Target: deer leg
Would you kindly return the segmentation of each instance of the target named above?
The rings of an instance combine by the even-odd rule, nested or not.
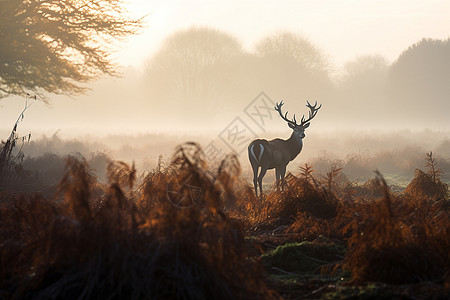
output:
[[[262,180],[266,173],[267,169],[268,168],[261,167],[261,171],[258,178],[258,181],[260,189],[260,194],[262,197],[263,192],[262,185]]]
[[[286,166],[284,166],[280,168],[280,184],[283,189],[284,184],[284,180],[286,171]]]
[[[284,166],[280,168],[280,179],[283,180],[285,176],[286,170],[286,166]]]
[[[259,167],[256,165],[252,165],[253,172],[254,178],[253,180],[255,192],[256,196],[257,196],[257,179],[258,171]]]
[[[279,190],[279,184],[281,183],[280,181],[281,177],[281,173],[279,168],[277,168],[275,169],[276,175],[276,182],[275,182],[277,189],[278,192]]]
[[[275,169],[276,173],[276,181],[279,181],[281,178],[281,173],[279,168],[277,168]]]

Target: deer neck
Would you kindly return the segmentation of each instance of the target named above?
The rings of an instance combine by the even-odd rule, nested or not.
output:
[[[302,138],[301,138],[293,132],[288,140],[286,140],[290,154],[290,160],[292,160],[301,152],[303,145],[303,143]]]

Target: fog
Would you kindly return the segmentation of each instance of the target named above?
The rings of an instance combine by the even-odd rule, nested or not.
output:
[[[301,35],[284,31],[270,35],[259,42],[254,52],[244,51],[236,39],[227,33],[206,27],[191,27],[172,34],[158,52],[146,60],[144,70],[138,70],[132,67],[122,68],[122,78],[105,78],[89,85],[90,90],[87,95],[73,97],[49,95],[50,104],[35,102],[27,114],[27,121],[21,126],[50,134],[60,129],[67,135],[126,133],[167,132],[178,133],[203,132],[211,134],[225,128],[233,119],[243,113],[263,92],[272,104],[283,100],[286,104],[284,109],[299,116],[307,113],[306,101],[317,101],[324,106],[312,127],[323,131],[338,130],[377,130],[384,131],[404,129],[420,130],[427,129],[442,131],[449,130],[448,113],[450,106],[450,40],[423,39],[407,47],[392,64],[381,55],[360,56],[346,63],[338,73],[332,67],[323,50]],[[15,96],[1,100],[1,130],[8,130],[24,104],[24,99]],[[286,129],[285,123],[278,118],[272,125],[271,131]]]
[[[130,40],[117,55],[117,60],[122,63],[121,78],[103,78],[89,84],[88,94],[78,96],[48,95],[48,104],[38,100],[28,109],[18,131],[24,134],[32,133],[33,139],[44,144],[57,138],[75,141],[82,143],[70,149],[56,148],[52,151],[109,151],[119,158],[157,161],[158,154],[169,155],[175,145],[187,140],[196,140],[206,147],[219,148],[221,153],[236,152],[245,159],[245,147],[252,138],[288,138],[292,131],[273,109],[274,103],[284,100],[283,110],[289,117],[307,115],[306,101],[321,103],[322,107],[307,132],[301,162],[313,159],[324,151],[342,157],[351,153],[378,153],[413,146],[425,151],[436,149],[445,142],[450,131],[450,76],[449,5],[441,1],[401,1],[395,4],[385,1],[370,3],[368,7],[348,1],[341,2],[319,1],[281,2],[249,2],[242,4],[232,1],[221,9],[200,1],[185,2],[169,1],[147,4],[143,1],[133,1],[131,10],[137,15],[149,13],[144,33]],[[0,101],[0,137],[7,137],[24,104],[24,98],[13,96]],[[34,156],[52,149],[35,145],[23,150]],[[245,132],[241,137],[229,136],[234,132]],[[444,157],[449,157],[449,153],[439,153]]]

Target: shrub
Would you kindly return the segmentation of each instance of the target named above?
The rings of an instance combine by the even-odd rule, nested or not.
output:
[[[59,192],[54,200],[47,200],[41,196],[19,195],[13,201],[1,201],[0,237],[1,251],[0,291],[3,297],[85,299],[95,298],[128,299],[154,298],[219,299],[277,298],[276,294],[267,288],[259,265],[247,259],[243,233],[239,224],[226,216],[221,207],[223,201],[221,190],[232,189],[229,180],[236,170],[225,167],[213,176],[202,160],[202,153],[198,145],[192,143],[179,146],[170,167],[171,173],[160,177],[158,185],[144,182],[147,186],[138,192],[124,193],[125,187],[121,178],[127,178],[126,185],[134,182],[133,168],[123,163],[116,164],[110,167],[112,181],[102,189],[93,175],[89,172],[85,161],[72,157],[67,158],[66,172],[58,187]],[[185,202],[193,203],[191,186],[202,189],[192,205],[184,206]],[[160,191],[169,187],[174,195],[170,201],[166,194]],[[141,209],[147,201],[159,203],[150,209]],[[154,176],[145,180],[153,180]]]
[[[348,241],[349,250],[346,256],[344,267],[348,268],[352,273],[353,282],[374,281],[397,284],[412,283],[426,280],[435,281],[441,280],[448,269],[450,243],[448,237],[450,233],[449,212],[438,208],[433,201],[417,199],[410,197],[392,197],[383,178],[379,174],[378,181],[384,192],[384,197],[379,200],[368,202],[362,215],[343,229],[346,230],[351,229],[352,234]]]

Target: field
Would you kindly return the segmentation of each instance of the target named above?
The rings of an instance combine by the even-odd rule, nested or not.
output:
[[[447,299],[450,295],[450,207],[448,186],[439,165],[431,152],[423,156],[424,170],[417,169],[407,186],[387,184],[381,173],[376,173],[367,181],[350,180],[345,173],[351,160],[339,161],[328,158],[312,161],[321,169],[330,168],[325,172],[316,171],[314,165],[304,165],[289,173],[284,182],[276,185],[268,184],[263,197],[257,198],[236,156],[229,155],[221,161],[209,162],[197,143],[185,143],[177,146],[171,160],[159,159],[152,171],[138,172],[135,165],[113,160],[105,153],[97,153],[87,159],[80,155],[61,156],[53,154],[18,161],[5,154],[8,144],[2,148],[2,171],[0,183],[0,239],[1,249],[0,294],[2,299],[143,299],[387,299]],[[98,171],[102,168],[107,171],[102,176]]]
[[[0,299],[434,299],[450,299],[450,72],[449,1],[286,1],[199,1],[77,0],[0,0]],[[260,193],[255,194],[254,171],[260,167]]]

